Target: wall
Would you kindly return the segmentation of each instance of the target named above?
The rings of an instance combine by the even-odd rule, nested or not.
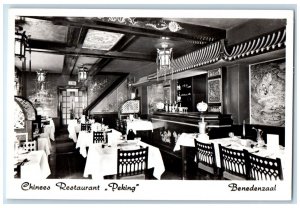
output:
[[[225,80],[223,84],[224,92],[223,101],[224,99],[224,105],[223,109],[225,114],[232,114],[232,117],[234,124],[241,124],[243,120],[249,121],[249,76],[248,69],[247,65],[241,64],[238,64],[229,66],[222,70],[226,70],[226,76]]]
[[[95,114],[108,113],[118,112],[119,107],[127,100],[129,99],[128,94],[127,80],[126,80],[123,82],[113,91],[101,101],[91,110],[91,114]]]
[[[76,81],[78,76],[70,77],[69,75],[53,74],[46,74],[46,91],[48,96],[44,103],[42,103],[42,110],[44,114],[54,118],[59,118],[58,109],[58,87],[66,87],[69,80],[70,81]],[[95,100],[99,95],[105,91],[118,76],[110,75],[97,75],[89,78],[84,84],[87,88],[88,93],[88,105]],[[26,86],[24,86],[26,89],[26,97],[34,104],[37,97],[36,73],[32,72],[33,73],[26,73]]]
[[[118,76],[114,75],[95,75],[97,76],[89,77],[87,81],[86,80],[87,85],[86,83],[88,94],[88,105],[91,103],[96,99],[118,78]]]

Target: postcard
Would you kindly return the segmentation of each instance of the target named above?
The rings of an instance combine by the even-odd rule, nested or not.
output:
[[[288,201],[292,199],[293,145],[293,127],[294,21],[293,10],[256,10],[110,9],[58,9],[10,8],[8,12],[7,27],[7,53],[5,57],[7,68],[4,72],[6,95],[4,105],[6,113],[5,142],[5,190],[7,199],[121,200],[175,200],[224,201]]]

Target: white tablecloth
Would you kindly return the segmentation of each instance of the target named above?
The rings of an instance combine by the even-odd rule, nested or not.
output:
[[[45,151],[45,152],[47,156],[51,154],[51,142],[48,136],[43,133],[43,134],[40,135],[37,142],[38,144],[38,150],[41,150]]]
[[[259,147],[255,146],[251,149],[251,144],[256,144],[256,143],[250,140],[246,140],[246,141],[247,145],[244,144],[245,140],[237,137],[232,137],[234,138],[224,138],[209,140],[204,140],[206,141],[199,140],[200,142],[207,143],[213,143],[214,145],[216,157],[216,162],[218,167],[221,167],[219,148],[218,144],[221,144],[222,146],[234,149],[242,150],[244,149],[251,153],[253,153],[259,156],[273,158],[280,158],[282,162],[281,161],[282,164],[283,172],[286,171],[284,159],[284,149],[281,145],[278,150],[274,151],[275,150],[269,150],[265,147]],[[192,134],[185,133],[181,134],[176,143],[174,148],[174,152],[180,150],[180,146],[193,147],[194,147],[194,138],[195,140],[197,134]]]
[[[72,139],[76,144],[77,140],[77,137],[76,132],[77,134],[80,130],[81,126],[81,124],[78,124],[77,120],[71,120],[69,121],[68,122],[68,126],[69,138]]]
[[[76,148],[79,148],[80,150],[80,154],[84,157],[88,156],[87,155],[86,147],[88,147],[93,144],[93,132],[87,133],[89,132],[81,131],[80,130],[78,137],[77,143],[76,144]],[[116,146],[117,145],[117,141],[121,138],[122,134],[122,133],[114,129],[108,129],[108,131],[112,131],[107,133],[108,141],[108,145],[112,146]]]
[[[54,141],[55,141],[55,135],[54,137],[55,133],[55,127],[54,123],[52,119],[49,120],[50,124],[48,125],[44,125],[44,133],[49,135],[49,138]]]
[[[84,171],[84,177],[91,175],[93,179],[102,179],[106,175],[112,175],[117,174],[117,148],[112,146],[113,147],[108,147],[102,148],[102,146],[94,144],[90,146],[88,154]],[[148,168],[154,168],[153,176],[160,179],[165,169],[162,157],[159,149],[151,145],[147,144],[143,142],[138,143],[144,147],[149,146],[148,159]]]
[[[127,122],[127,134],[131,128],[136,135],[136,131],[142,130],[146,131],[144,130],[149,130],[153,131],[153,126],[152,122],[151,122],[147,120],[134,119],[133,121],[129,120],[125,121]]]
[[[26,154],[19,155],[18,160],[23,161],[26,157],[29,161],[25,163],[21,167],[21,178],[24,179],[36,180],[37,179],[46,179],[51,173],[49,166],[48,159],[46,155],[45,151],[41,150],[37,151],[33,151]]]

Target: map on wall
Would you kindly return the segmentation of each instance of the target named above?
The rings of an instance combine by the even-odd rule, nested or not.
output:
[[[279,60],[275,60],[268,62],[250,65],[250,124],[257,124],[275,126],[285,126],[285,59],[281,59]]]

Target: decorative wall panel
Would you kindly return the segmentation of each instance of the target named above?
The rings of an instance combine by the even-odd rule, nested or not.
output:
[[[18,103],[15,102],[14,105],[15,103],[14,114],[14,129],[24,129],[25,127],[25,117],[24,113]]]
[[[180,57],[173,60],[171,64],[171,69],[166,72],[167,75],[178,73],[198,67],[207,65],[215,63],[221,61],[225,61],[229,62],[269,52],[285,48],[286,36],[286,27],[281,29],[261,36],[241,43],[230,46],[226,45],[223,40],[218,41],[208,45],[200,49]],[[147,77],[150,81],[157,78],[156,72]]]
[[[285,59],[281,59],[279,60],[275,60],[268,62],[255,64],[250,66],[250,124],[257,124],[275,126],[285,126]]]
[[[222,101],[222,80],[221,78],[218,78],[214,79],[209,79],[208,82],[208,103],[221,103]]]
[[[96,75],[98,76],[89,77],[87,81],[88,93],[88,104],[92,103],[92,102],[100,96],[111,84],[112,83],[116,80],[117,76],[110,76]]]
[[[91,113],[117,113],[120,107],[128,98],[127,80],[125,80],[121,85],[110,94],[107,96],[100,102],[91,110]]]
[[[25,119],[30,120],[35,120],[36,118],[36,113],[34,108],[32,104],[33,103],[31,103],[27,100],[23,98],[19,97],[15,97],[15,100],[24,111],[25,115]]]

